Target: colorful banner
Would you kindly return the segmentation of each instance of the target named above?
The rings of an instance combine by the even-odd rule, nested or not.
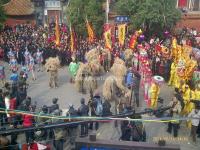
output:
[[[137,37],[134,33],[134,35],[132,35],[129,43],[129,47],[130,49],[134,49],[137,43]]]
[[[72,52],[76,49],[75,44],[75,36],[74,32],[71,28],[71,25],[70,28],[70,48]]]
[[[104,32],[105,46],[106,48],[111,49],[112,49],[112,45],[111,32],[111,28],[109,29],[108,30]]]
[[[91,43],[93,43],[95,39],[95,36],[94,31],[91,25],[91,23],[90,25],[87,19],[86,20],[86,25],[88,33],[88,41]]]
[[[55,41],[56,45],[59,46],[60,44],[60,30],[58,21],[58,17],[56,15],[56,20],[55,33],[56,38]]]
[[[118,25],[118,35],[119,45],[122,46],[124,45],[125,41],[125,36],[126,28],[126,24],[120,24],[122,25]]]

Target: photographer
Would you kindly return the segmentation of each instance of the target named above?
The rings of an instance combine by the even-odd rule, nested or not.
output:
[[[78,114],[81,116],[85,116],[83,117],[88,116],[89,110],[88,104],[87,106],[85,103],[85,99],[83,98],[82,97],[80,103],[81,101],[81,105],[78,109]],[[81,137],[89,136],[88,135],[88,123],[86,122],[87,123],[82,123],[81,126]]]
[[[77,135],[77,131],[78,125],[70,125],[68,129],[68,132],[70,140],[70,144],[73,145],[75,141]],[[76,111],[74,107],[71,103],[69,106],[69,109],[66,115],[66,116],[70,118],[70,119],[68,120],[71,121],[76,121],[72,119],[71,118],[76,117],[78,116],[77,109]]]
[[[175,94],[172,100],[169,104],[168,106],[172,107],[171,108],[169,111],[169,117],[173,117],[176,118],[180,116],[181,109],[181,105],[176,96]],[[168,127],[167,132],[171,134],[172,132],[172,128],[174,133],[174,135],[173,133],[174,137],[177,137],[178,135],[179,124],[179,120],[172,120],[174,121],[170,121],[168,124]]]
[[[90,105],[91,112],[91,116],[95,117],[96,116],[102,116],[103,114],[103,109],[102,100],[98,93],[96,93],[94,97],[92,99]],[[99,126],[99,125],[98,121],[95,122],[91,122],[90,125],[89,129],[93,130],[93,123],[95,124],[95,130],[98,130]]]

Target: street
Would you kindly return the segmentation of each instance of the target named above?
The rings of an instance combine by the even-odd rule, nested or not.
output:
[[[28,82],[29,86],[28,90],[28,94],[32,99],[32,103],[37,102],[37,108],[41,107],[44,105],[50,106],[52,104],[52,100],[55,96],[59,99],[58,103],[60,107],[60,109],[65,110],[67,109],[69,104],[73,104],[76,109],[80,106],[80,100],[83,96],[87,102],[89,98],[89,94],[84,94],[78,93],[73,84],[69,82],[70,79],[67,67],[65,66],[59,70],[59,87],[56,89],[50,89],[48,85],[48,79],[49,81],[48,73],[44,71],[42,72],[36,72],[37,80],[35,81],[30,80],[31,76],[29,74],[29,80]],[[160,139],[166,140],[166,143],[180,144],[182,150],[186,150],[191,149],[196,150],[200,148],[200,145],[192,144],[190,137],[189,139],[190,130],[186,128],[186,123],[182,122],[180,126],[179,134],[178,138],[175,138],[166,132],[167,128],[167,123],[148,122],[144,122],[147,135],[147,142],[156,142]],[[121,132],[119,122],[118,127],[114,127],[114,122],[109,123],[101,123],[99,130],[95,133],[97,134],[97,138],[102,139],[115,140],[119,140]],[[161,88],[161,92],[160,97],[164,98],[164,105],[168,104],[171,99],[173,95],[173,89],[165,84]],[[140,99],[141,107],[136,109],[136,112],[142,110],[146,109],[146,104],[143,100],[143,88],[140,91]],[[22,143],[25,142],[25,138],[21,134],[18,139],[18,142]],[[98,91],[101,91],[102,86],[102,80],[99,85]],[[65,150],[70,149],[67,143],[65,145]],[[143,118],[151,117],[153,116],[143,115]],[[6,70],[7,74],[11,71]],[[197,142],[200,142],[199,138]]]

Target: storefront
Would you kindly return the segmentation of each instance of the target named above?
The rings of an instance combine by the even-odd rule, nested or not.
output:
[[[45,0],[44,15],[44,23],[46,24],[55,23],[56,17],[58,17],[59,22],[62,23],[62,10],[61,1],[59,0],[47,0],[47,1]]]

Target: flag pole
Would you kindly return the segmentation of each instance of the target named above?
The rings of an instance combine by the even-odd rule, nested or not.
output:
[[[109,0],[106,0],[106,23],[108,23],[108,19],[109,9]]]

